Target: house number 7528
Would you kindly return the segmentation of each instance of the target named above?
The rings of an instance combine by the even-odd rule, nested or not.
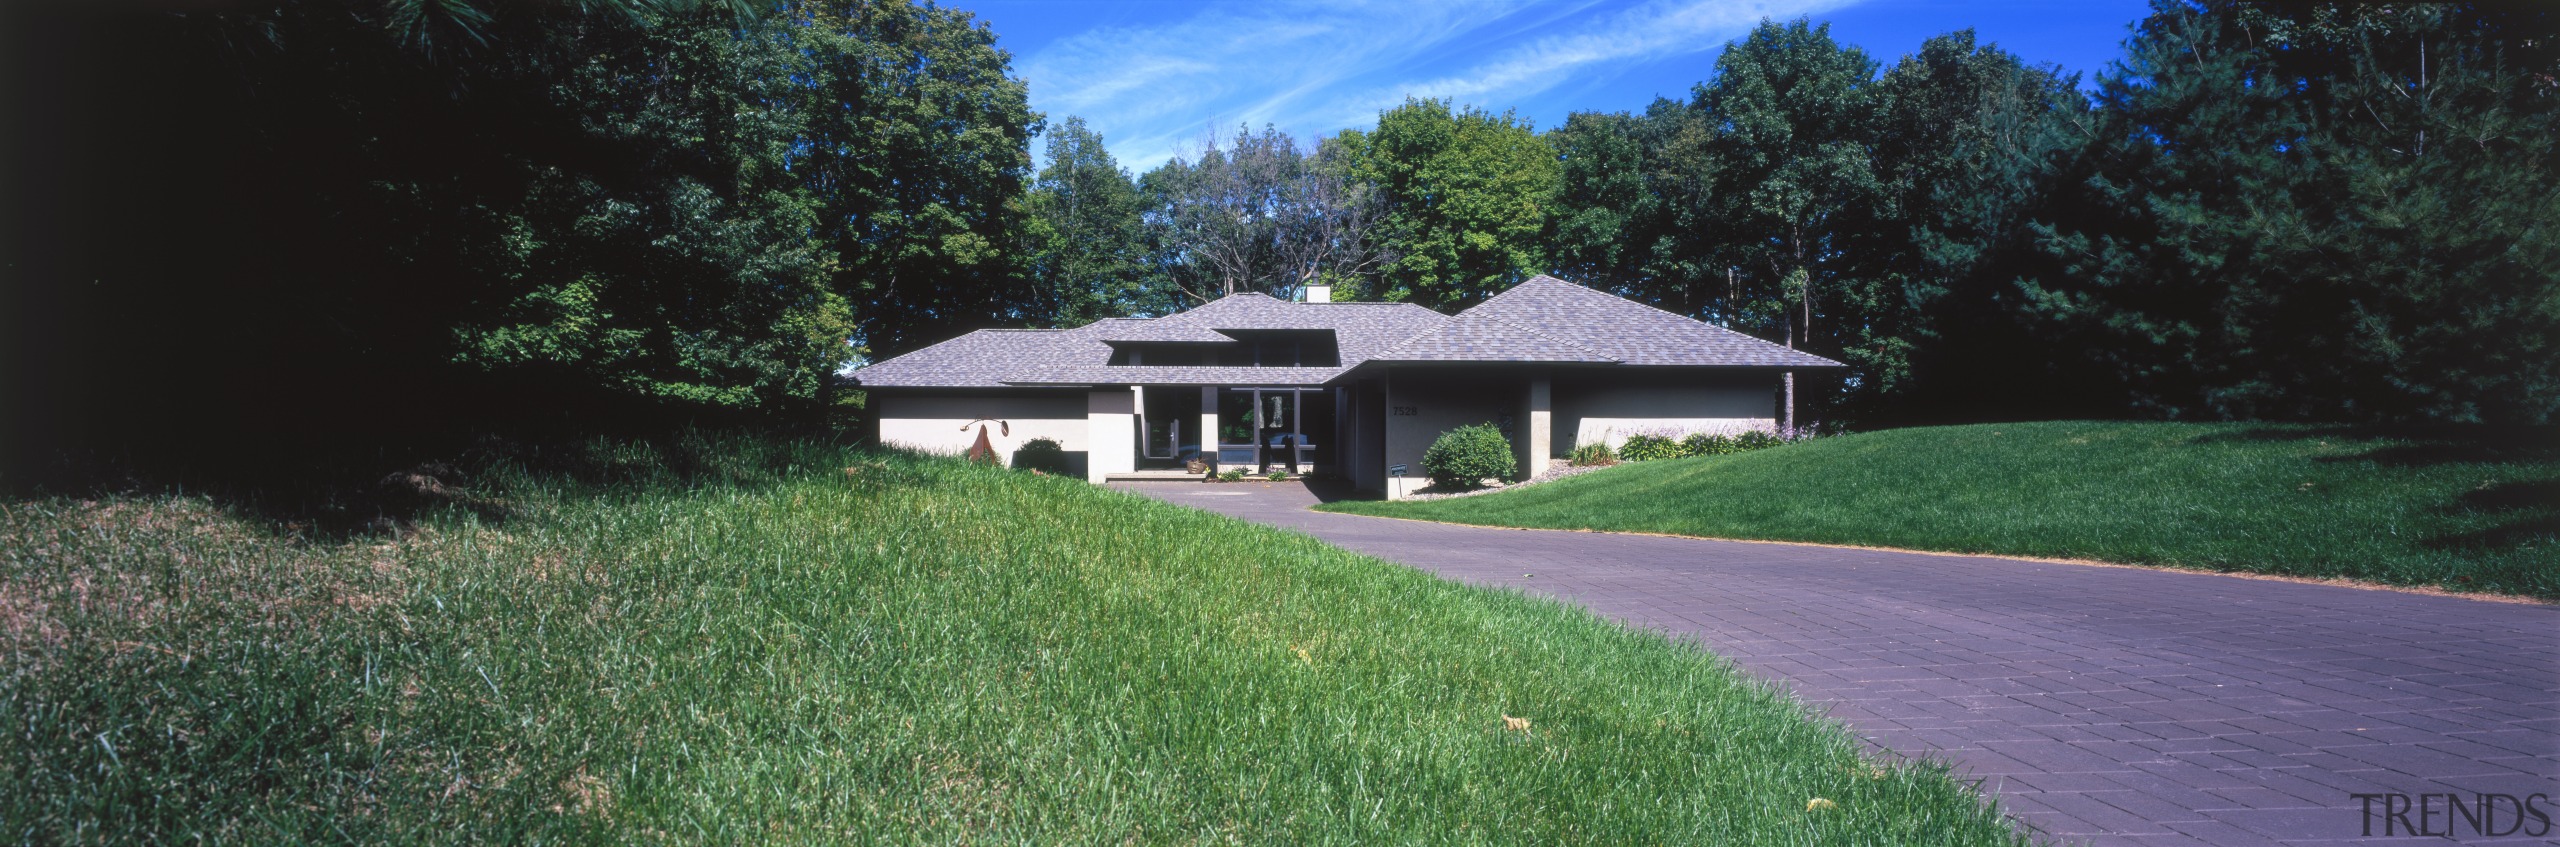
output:
[[[1391,414],[1394,416],[1413,416],[1417,415],[1417,407],[1411,406],[1391,406]]]

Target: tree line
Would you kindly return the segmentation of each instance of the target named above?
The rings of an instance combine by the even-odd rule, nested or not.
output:
[[[575,4],[297,1],[251,7],[17,3],[7,11],[8,341],[13,462],[56,461],[66,444],[270,456],[306,449],[319,434],[372,445],[490,428],[575,430],[675,415],[805,419],[845,400],[829,376],[848,361],[894,355],[976,327],[1073,325],[1102,316],[1167,314],[1225,294],[1329,284],[1345,295],[1458,308],[1545,271],[1850,363],[1851,373],[1802,388],[1816,414],[1868,422],[2040,414],[2548,423],[2560,401],[2559,179],[2560,75],[2548,12],[2499,6],[2159,2],[2087,95],[2076,80],[1953,32],[1885,65],[1809,22],[1767,23],[1727,47],[1691,95],[1628,113],[1581,113],[1542,131],[1512,113],[1421,99],[1382,112],[1376,124],[1310,140],[1242,127],[1141,175],[1126,172],[1080,119],[1038,115],[993,33],[966,12],[902,0],[612,0]]]
[[[2068,415],[2399,422],[2550,423],[2560,403],[2560,65],[2551,13],[2492,5],[2163,3],[2135,27],[2124,57],[2091,86],[1955,31],[1885,65],[1810,21],[1766,22],[1723,50],[1706,82],[1637,113],[1580,112],[1543,133],[1510,115],[1422,100],[1382,112],[1378,124],[1299,144],[1271,129],[1218,135],[1199,152],[1134,177],[1113,166],[1099,139],[1072,118],[1049,134],[1049,166],[1031,188],[1037,218],[1078,258],[1037,267],[1041,284],[1082,305],[1059,313],[1063,324],[1108,314],[1151,314],[1241,289],[1283,294],[1318,280],[1365,296],[1460,309],[1531,273],[1547,272],[1839,360],[1852,368],[1803,387],[1815,414],[1870,423]]]

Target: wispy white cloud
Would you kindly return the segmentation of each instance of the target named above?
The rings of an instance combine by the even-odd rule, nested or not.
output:
[[[1690,0],[1668,0],[1610,15],[1559,34],[1536,38],[1500,51],[1494,58],[1453,74],[1375,89],[1347,99],[1344,117],[1373,113],[1381,101],[1400,102],[1403,97],[1439,98],[1498,107],[1502,97],[1516,98],[1539,93],[1582,75],[1610,73],[1625,65],[1711,50],[1765,18],[1791,18],[1843,2],[1818,0],[1792,3],[1745,3]]]
[[[1305,138],[1367,123],[1408,96],[1442,98],[1499,109],[1563,84],[1613,75],[1636,65],[1710,51],[1764,18],[1784,19],[1846,4],[1854,0],[1654,0],[1633,5],[1615,0],[1411,0],[1382,3],[1301,1],[1209,4],[1188,18],[1151,26],[1102,28],[1054,41],[1016,64],[1030,82],[1034,105],[1056,117],[1079,115],[1100,132],[1123,164],[1142,171],[1190,148],[1212,131],[1270,123]]]
[[[1231,127],[1241,122],[1294,124],[1287,99],[1325,96],[1337,85],[1468,32],[1477,20],[1505,15],[1514,7],[1497,3],[1430,1],[1392,4],[1288,3],[1219,3],[1205,6],[1188,18],[1155,26],[1099,29],[1060,40],[1018,62],[1017,68],[1030,82],[1035,105],[1055,115],[1077,114],[1105,135],[1117,156],[1134,168],[1151,167],[1212,130]]]

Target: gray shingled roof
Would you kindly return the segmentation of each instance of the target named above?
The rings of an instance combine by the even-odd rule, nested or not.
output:
[[[1101,364],[1060,367],[1025,373],[1010,383],[1017,385],[1220,385],[1316,386],[1326,384],[1350,368],[1344,367],[1168,366],[1118,366]]]
[[[1293,303],[1254,293],[1230,296],[1183,313],[1154,319],[1113,318],[1068,330],[982,330],[859,369],[851,375],[856,384],[874,387],[988,387],[1054,385],[1171,385],[1210,384],[1321,385],[1366,362],[1536,362],[1650,366],[1840,367],[1838,363],[1546,276],[1536,277],[1452,318],[1409,303]],[[1231,342],[1235,330],[1332,330],[1340,355],[1339,367],[1111,366],[1113,342]]]
[[[1243,330],[1334,329],[1345,358],[1363,357],[1411,337],[1415,333],[1450,319],[1417,305],[1402,303],[1304,303],[1279,300],[1260,293],[1230,295],[1191,310],[1151,320],[1124,321],[1103,331],[1099,338],[1109,342],[1231,342],[1238,339],[1224,331]]]
[[[1108,362],[1111,350],[1097,336],[1117,324],[1137,321],[1114,318],[1067,330],[989,329],[974,332],[855,370],[851,378],[861,385],[877,387],[1002,387],[1033,369],[1064,361]]]
[[[1547,337],[1576,344],[1629,366],[1738,366],[1804,368],[1844,367],[1836,362],[1542,274],[1459,314],[1459,321],[1482,316],[1527,328]],[[1401,349],[1386,354],[1391,360]]]
[[[1483,314],[1466,312],[1439,327],[1416,336],[1379,354],[1373,361],[1398,362],[1542,362],[1611,363],[1619,361],[1577,342],[1560,339],[1490,314]]]
[[[1278,300],[1258,293],[1229,296],[1187,312],[1145,321],[1125,321],[1095,334],[1098,339],[1122,342],[1188,340],[1195,332],[1227,343],[1237,340],[1221,331],[1283,330],[1331,330],[1336,337],[1338,367],[1289,367],[1108,365],[1109,355],[1089,358],[1059,358],[1044,366],[1024,369],[1011,381],[1023,384],[1115,384],[1160,385],[1217,384],[1321,385],[1398,343],[1452,320],[1418,305],[1399,303],[1300,303]],[[1170,331],[1130,324],[1158,324],[1178,321]]]

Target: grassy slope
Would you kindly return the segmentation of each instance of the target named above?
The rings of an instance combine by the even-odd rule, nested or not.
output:
[[[1063,480],[941,462],[766,445],[730,446],[680,458],[625,447],[596,483],[520,473],[492,483],[512,517],[489,525],[455,512],[402,539],[332,544],[278,538],[193,498],[15,502],[0,515],[0,822],[0,839],[48,842],[211,837],[247,841],[909,842],[1584,843],[2002,843],[2014,834],[1967,789],[1926,764],[1871,771],[1856,741],[1706,655],[1551,602],[1458,586],[1292,535]],[[672,463],[702,470],[685,482],[653,470]],[[1529,733],[1505,730],[1505,714],[1533,721]]]
[[[2090,559],[2440,586],[2560,597],[2560,460],[2554,450],[2391,439],[2334,427],[2094,422],[2043,422],[1903,429],[1815,441],[1755,453],[1634,464],[1513,492],[1464,499],[1407,503],[1344,502],[1325,507],[1335,511],[1488,525],[1613,530]]]

